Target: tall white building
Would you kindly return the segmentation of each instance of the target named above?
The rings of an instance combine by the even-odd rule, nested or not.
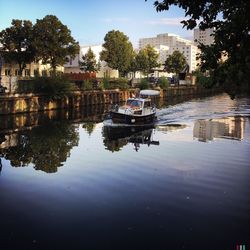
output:
[[[212,28],[207,29],[203,30],[196,28],[198,29],[194,29],[194,34],[192,35],[194,35],[193,39],[194,37],[194,42],[197,46],[200,43],[206,45],[210,45],[214,43],[214,39],[213,35],[214,29]]]
[[[163,33],[165,34],[159,34],[155,37],[147,38],[143,38],[139,39],[139,49],[141,49],[147,46],[148,44],[152,46],[152,47],[156,47],[160,45],[163,45],[171,47],[172,46],[180,46],[190,44],[194,43],[193,42],[189,40],[180,37],[180,36],[173,34]]]
[[[194,71],[197,67],[198,62],[196,59],[196,57],[199,52],[199,51],[196,45],[191,41],[180,37],[180,36],[172,34],[164,33],[166,34],[160,34],[155,37],[149,38],[143,38],[139,40],[139,48],[141,49],[147,46],[148,45],[150,45],[155,48],[155,49],[159,54],[159,63],[163,65],[170,54],[171,56],[173,52],[176,51],[183,53],[189,66],[189,70],[190,72]]]
[[[83,73],[80,69],[79,61],[81,61],[82,55],[86,54],[89,48],[91,48],[91,49],[95,55],[97,63],[99,60],[100,62],[100,66],[101,66],[100,70],[96,73],[96,77],[101,78],[107,76],[113,78],[117,78],[119,74],[118,75],[118,70],[115,70],[108,67],[106,62],[102,61],[100,61],[100,54],[103,49],[102,45],[94,45],[90,46],[80,46],[80,50],[78,55],[73,59],[70,59],[68,63],[64,65],[64,73]]]

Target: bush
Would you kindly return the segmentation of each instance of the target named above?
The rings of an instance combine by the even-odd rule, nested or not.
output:
[[[212,77],[208,76],[206,76],[201,72],[195,72],[195,75],[197,80],[197,84],[205,88],[211,88],[215,85],[214,84]]]
[[[82,89],[85,90],[89,90],[93,89],[93,82],[89,79],[85,79],[87,80],[84,80]]]
[[[125,78],[117,78],[119,79],[115,79],[111,81],[110,82],[111,86],[109,87],[113,88],[126,89],[128,89],[129,85],[128,84],[128,80]]]
[[[169,82],[167,78],[165,77],[160,77],[158,81],[158,85],[161,87],[159,88],[166,89],[169,87]]]
[[[108,78],[103,78],[102,82],[101,83],[101,87],[104,89],[110,89],[110,82]]]
[[[149,80],[145,78],[144,78],[142,79],[141,80],[141,81],[139,85],[139,87],[141,90],[146,89],[148,89],[150,86]]]
[[[54,76],[52,77],[37,77],[31,80],[26,81],[18,82],[18,92],[27,93],[33,93],[44,94],[48,95],[51,99],[55,99],[72,94],[72,91],[76,90],[75,84],[69,82],[69,80],[63,76]]]

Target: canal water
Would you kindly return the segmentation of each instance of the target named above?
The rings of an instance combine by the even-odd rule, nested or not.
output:
[[[245,97],[232,99],[226,94],[201,98],[173,104],[169,103],[158,111],[158,120],[156,125],[143,128],[114,126],[108,121],[103,122],[107,107],[96,107],[89,111],[76,110],[0,117],[0,212],[1,220],[0,249],[160,249],[236,249],[240,245],[250,249],[250,99]]]

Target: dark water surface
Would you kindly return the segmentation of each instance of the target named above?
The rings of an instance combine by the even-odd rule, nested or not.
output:
[[[128,127],[124,128],[102,125],[105,108],[97,108],[85,114],[81,111],[22,115],[0,117],[0,170],[0,217],[1,233],[0,249],[171,249],[237,249],[237,245],[245,245],[246,249],[250,248],[250,98],[238,98],[231,100],[226,94],[193,100],[159,109],[157,126],[140,129]]]

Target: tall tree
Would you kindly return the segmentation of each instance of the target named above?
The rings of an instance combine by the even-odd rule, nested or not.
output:
[[[158,59],[159,55],[157,52],[152,46],[148,45],[147,46],[139,51],[136,57],[136,64],[138,68],[138,70],[142,71],[145,74],[151,73],[153,69],[158,67],[161,65],[158,63]]]
[[[82,56],[82,61],[79,61],[80,69],[84,71],[85,72],[96,72],[100,70],[100,64],[99,62],[97,63],[95,54],[94,53],[91,49],[90,47],[87,52],[87,53]]]
[[[26,20],[20,20],[12,19],[12,26],[1,31],[0,34],[1,53],[5,61],[9,63],[17,63],[19,67],[20,73],[25,69],[26,65],[30,63],[34,60],[35,56],[35,50],[33,44],[33,26],[31,22]]]
[[[136,71],[140,70],[139,69],[138,64],[136,59],[137,55],[137,54],[134,50],[133,55],[128,71],[133,73],[133,78],[135,75]]]
[[[133,48],[131,43],[128,37],[122,32],[114,30],[110,31],[105,35],[103,47],[105,49],[101,52],[100,57],[101,60],[105,61],[110,68],[117,69],[119,72],[119,74],[123,75],[128,72],[133,56]]]
[[[183,70],[187,63],[186,60],[185,56],[180,52],[178,51],[174,51],[166,60],[164,65],[167,72],[170,72],[178,74],[179,73]]]
[[[50,63],[54,73],[56,71],[56,67],[64,64],[68,61],[68,57],[74,58],[79,52],[79,44],[74,39],[71,35],[71,32],[66,25],[62,24],[60,20],[56,16],[52,15],[47,15],[42,19],[38,19],[34,27],[34,43],[36,50],[37,55],[37,59],[41,59],[43,64]]]
[[[223,65],[223,70],[227,67],[227,77],[223,80],[229,83],[242,82],[250,87],[249,81],[250,73],[250,33],[249,35],[250,19],[249,11],[250,7],[250,2],[243,0],[223,0],[219,1],[215,0],[195,0],[191,1],[181,0],[163,0],[154,2],[157,11],[161,11],[168,10],[171,5],[176,5],[183,9],[184,9],[186,17],[190,17],[182,21],[183,25],[189,29],[192,29],[198,26],[200,29],[213,28],[215,29],[214,34],[214,45],[208,46],[200,45],[201,50],[202,62],[201,68],[205,70],[212,67],[215,77],[221,69],[221,57],[223,53],[227,54],[228,58],[225,65]],[[213,59],[213,66],[210,62],[211,54]]]

